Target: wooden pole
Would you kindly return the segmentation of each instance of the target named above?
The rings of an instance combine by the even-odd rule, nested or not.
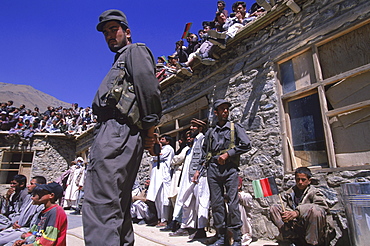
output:
[[[285,207],[280,193],[278,194],[280,201],[281,205],[284,213],[285,211]]]

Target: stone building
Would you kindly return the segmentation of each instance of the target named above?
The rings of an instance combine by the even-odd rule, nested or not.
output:
[[[327,197],[338,232],[336,241],[338,245],[348,245],[346,216],[343,208],[340,184],[354,182],[365,182],[370,180],[370,53],[370,2],[366,0],[295,0],[296,6],[291,5],[292,1],[268,1],[277,3],[265,14],[246,26],[232,39],[227,43],[225,50],[216,50],[220,58],[214,66],[195,65],[192,77],[176,75],[161,82],[164,112],[159,129],[161,134],[168,134],[179,139],[181,132],[189,127],[190,118],[196,117],[213,123],[212,104],[216,99],[225,98],[233,104],[231,108],[231,120],[239,122],[244,126],[253,143],[253,149],[241,157],[240,172],[244,180],[244,189],[253,193],[251,181],[274,175],[282,192],[295,184],[292,170],[300,166],[310,167],[314,174],[313,184],[321,188]],[[272,238],[277,231],[268,218],[269,204],[279,202],[276,196],[254,199],[253,223],[254,235],[258,237]]]
[[[88,152],[92,142],[92,129],[91,129],[78,136],[67,136],[61,133],[36,133],[33,137],[32,142],[23,145],[21,141],[9,141],[6,137],[9,133],[6,131],[0,131],[0,193],[3,194],[6,189],[10,187],[9,185],[12,178],[15,174],[22,174],[26,176],[28,181],[33,176],[41,175],[47,178],[48,181],[55,181],[65,171],[69,168],[71,162],[76,159],[77,156],[81,156],[86,160],[88,160]]]
[[[232,103],[230,118],[244,126],[253,143],[253,149],[241,156],[240,173],[244,181],[244,189],[253,194],[251,181],[267,177],[274,176],[281,192],[294,185],[293,170],[300,166],[310,167],[314,174],[312,184],[322,189],[327,198],[337,231],[337,239],[332,242],[337,245],[349,245],[347,218],[344,209],[340,184],[370,181],[370,48],[370,1],[363,0],[295,0],[296,6],[291,0],[271,1],[275,3],[270,10],[240,30],[234,38],[228,41],[226,48],[214,50],[220,58],[215,65],[206,66],[199,63],[194,66],[193,77],[176,75],[161,81],[163,114],[159,127],[160,134],[168,134],[178,139],[183,131],[188,129],[190,120],[195,117],[213,124],[215,119],[212,110],[212,102],[223,97]],[[87,157],[92,135],[91,131],[75,139],[70,139],[64,136],[36,134],[33,146],[29,151],[18,151],[19,168],[12,172],[42,174],[55,179],[77,155]],[[280,201],[275,195],[270,197],[254,199],[253,220],[253,234],[259,238],[273,238],[277,231],[268,218],[269,205]],[[1,184],[6,182],[3,172],[10,172],[6,166],[12,152],[0,133]],[[145,155],[139,171],[138,179],[142,181],[149,176],[149,157]]]

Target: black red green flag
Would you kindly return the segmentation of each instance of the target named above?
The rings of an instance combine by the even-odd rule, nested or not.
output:
[[[185,27],[184,32],[181,39],[182,39],[186,38],[192,25],[192,23],[186,23]]]
[[[278,194],[278,188],[274,177],[267,177],[269,178],[265,178],[258,180],[253,180],[252,183],[253,188],[254,192],[255,198],[267,197],[273,195]]]

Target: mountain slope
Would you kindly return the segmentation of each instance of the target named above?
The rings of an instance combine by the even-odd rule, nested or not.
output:
[[[25,104],[26,108],[33,110],[35,106],[39,107],[40,111],[43,112],[47,109],[47,106],[57,107],[61,106],[69,108],[72,104],[61,101],[56,98],[38,90],[28,85],[22,85],[6,83],[0,82],[0,102],[6,102],[9,100],[13,100],[15,107],[19,107],[21,104]]]

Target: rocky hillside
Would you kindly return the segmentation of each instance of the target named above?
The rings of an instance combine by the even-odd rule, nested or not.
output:
[[[19,107],[21,104],[25,104],[26,108],[32,109],[37,106],[42,113],[46,110],[47,106],[50,106],[59,107],[57,106],[70,107],[72,104],[61,101],[56,98],[38,90],[28,85],[22,85],[6,83],[0,82],[0,102],[6,102],[13,99],[15,107]]]

